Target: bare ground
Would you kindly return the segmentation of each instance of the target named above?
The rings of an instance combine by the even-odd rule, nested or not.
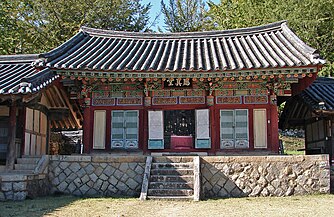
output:
[[[140,201],[136,198],[119,199],[111,198],[97,198],[83,199],[70,196],[52,197],[41,198],[19,202],[0,202],[0,217],[15,216],[62,216],[66,217],[77,216],[83,217],[98,216],[137,216],[141,217],[148,216],[217,216],[268,216],[272,217],[279,216],[292,216],[296,217],[301,216],[318,216],[332,216],[334,212],[334,195],[313,195],[311,196],[275,197],[242,198],[226,199],[209,200],[197,202],[189,201],[156,201],[152,200],[144,201]]]

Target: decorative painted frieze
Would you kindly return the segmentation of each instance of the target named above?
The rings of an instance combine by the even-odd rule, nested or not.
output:
[[[241,104],[242,102],[241,96],[217,96],[216,99],[216,103],[219,104]]]
[[[268,102],[268,96],[244,96],[244,103],[247,104],[267,104]]]
[[[191,97],[184,97],[180,96],[179,99],[179,104],[205,104],[205,97],[195,97],[197,96]]]
[[[142,99],[142,97],[125,97],[123,98],[117,98],[117,105],[141,105],[143,104]]]
[[[178,98],[176,97],[153,97],[152,100],[152,104],[155,105],[174,105],[178,104]]]

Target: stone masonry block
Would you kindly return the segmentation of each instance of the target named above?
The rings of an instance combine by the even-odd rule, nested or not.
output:
[[[63,182],[61,182],[57,187],[60,192],[65,192],[66,189],[68,185],[65,181]]]
[[[65,170],[70,164],[67,162],[61,162],[59,165],[59,167],[63,170]]]
[[[125,173],[124,173],[121,179],[120,180],[120,181],[125,182],[129,179],[129,176]]]
[[[78,189],[76,185],[75,186],[75,182],[74,184],[73,182],[69,184],[67,188],[69,192],[69,193],[73,193],[74,191]]]
[[[72,163],[71,163],[69,167],[70,170],[75,173],[79,171],[81,168],[80,164],[76,162]]]
[[[128,182],[127,180],[126,184],[130,189],[135,190],[138,186],[139,184],[137,182],[130,178],[129,180],[128,178]]]
[[[59,160],[61,161],[76,162],[91,162],[92,158],[91,156],[85,156],[77,155],[79,156],[71,155],[61,155],[60,157],[59,155]]]
[[[25,191],[27,187],[27,183],[25,182],[14,182],[13,185],[13,190],[16,191]]]
[[[86,193],[90,188],[88,185],[85,184],[80,187],[80,190],[82,194],[83,195],[87,194]]]
[[[108,166],[104,169],[103,174],[104,174],[109,177],[115,172],[115,168],[111,167],[112,166]]]
[[[65,180],[67,177],[65,173],[61,173],[58,177],[59,177],[59,181],[61,182],[65,181]]]
[[[74,181],[72,180],[75,180],[77,178],[77,174],[76,173],[72,173],[67,177],[66,181],[69,183]]]
[[[88,182],[90,179],[88,175],[86,175],[81,178],[81,182],[84,184]]]
[[[121,163],[120,168],[119,166],[119,170],[123,172],[124,173],[126,173],[129,168],[128,164],[126,163]]]
[[[80,168],[78,172],[76,172],[76,173],[79,178],[82,178],[85,174],[86,176],[86,172],[82,167],[81,170]]]
[[[96,182],[96,181],[98,178],[96,174],[94,173],[93,173],[89,175],[90,179],[94,182]]]
[[[139,174],[137,175],[133,178],[136,182],[141,183],[142,183],[143,179],[143,174]]]
[[[99,180],[100,179],[104,181],[108,180],[109,177],[104,174],[102,174],[99,176]]]
[[[231,180],[227,180],[224,186],[224,187],[227,192],[230,192],[236,187],[235,182],[234,184]]]
[[[142,165],[138,164],[135,169],[135,172],[138,174],[144,174],[144,167]]]
[[[105,195],[105,191],[108,189],[109,183],[105,181],[105,183],[104,181],[100,189],[100,190],[104,192]]]
[[[17,201],[21,201],[26,199],[27,193],[26,191],[21,191],[19,192],[14,192],[13,196],[13,200]]]
[[[9,192],[4,192],[4,193],[6,200],[13,200],[14,198],[14,196],[13,191],[7,191]]]
[[[64,172],[66,175],[67,176],[68,176],[73,172],[68,168],[67,167],[64,171]]]
[[[13,189],[13,187],[12,182],[2,182],[1,185],[1,190],[6,192],[7,191],[12,191]]]
[[[0,178],[2,178],[2,182],[10,182],[19,181],[23,181],[27,180],[27,175],[4,175]]]
[[[109,179],[109,183],[113,185],[116,185],[118,183],[118,179],[114,176],[111,176]]]
[[[95,175],[100,176],[103,172],[103,168],[101,166],[97,166],[94,172],[94,174],[97,174]]]
[[[123,173],[119,170],[117,170],[115,171],[113,176],[114,176],[118,179],[120,179],[123,175]]]
[[[88,173],[86,174],[90,174],[89,175],[93,173],[95,169],[91,164],[89,164],[85,167],[85,171]]]

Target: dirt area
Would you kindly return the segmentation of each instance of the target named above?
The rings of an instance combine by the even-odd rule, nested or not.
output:
[[[330,205],[334,202],[334,195],[313,195],[311,196],[277,197],[268,197],[223,199],[200,201],[201,202],[185,201],[156,201],[152,200],[144,201],[140,201],[136,198],[121,199],[109,198],[99,198],[83,199],[70,196],[49,197],[19,202],[4,202],[0,203],[0,217],[15,216],[59,216],[70,217],[78,216],[82,217],[99,216],[138,216],[142,217],[147,216],[206,216],[269,216],[273,217],[278,216],[331,216],[334,212],[334,206]]]

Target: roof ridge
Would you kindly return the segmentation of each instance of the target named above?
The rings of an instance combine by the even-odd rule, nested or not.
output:
[[[21,54],[15,55],[16,54],[12,55],[0,55],[0,64],[18,63],[31,63],[39,59],[40,57],[41,59],[40,54]]]
[[[227,35],[229,36],[233,35],[246,34],[252,34],[262,32],[271,31],[277,29],[281,29],[283,24],[287,23],[286,19],[281,21],[275,22],[264,25],[255,26],[251,27],[222,30],[207,31],[189,32],[164,33],[140,32],[133,32],[121,31],[109,30],[94,28],[83,26],[79,30],[85,34],[94,36],[113,37],[137,38],[178,38],[208,37],[213,36],[215,37]]]

